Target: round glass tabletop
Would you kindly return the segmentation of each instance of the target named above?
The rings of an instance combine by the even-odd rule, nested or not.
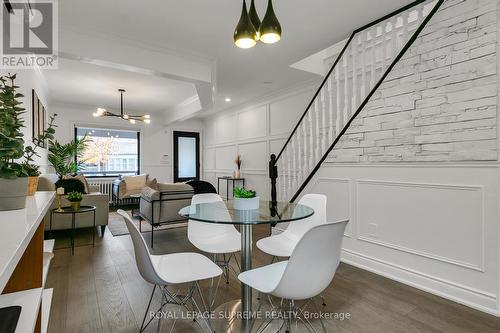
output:
[[[58,208],[51,209],[53,213],[62,214],[82,213],[86,212],[90,212],[96,210],[96,207],[94,206],[85,206],[81,205],[79,210],[75,210],[70,206],[61,207],[61,209],[59,212]]]
[[[210,223],[231,224],[275,224],[283,222],[289,222],[306,218],[311,216],[315,213],[313,209],[304,205],[286,202],[277,202],[275,206],[269,201],[260,201],[260,205],[259,209],[251,210],[236,210],[233,206],[234,201],[227,201],[225,202],[220,201],[216,202],[195,204],[183,208],[178,212],[183,217],[198,221]]]

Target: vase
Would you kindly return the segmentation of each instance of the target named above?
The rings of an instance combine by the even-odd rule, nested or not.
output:
[[[73,210],[76,211],[80,210],[81,205],[81,201],[74,201],[70,202],[70,205]]]
[[[260,199],[259,197],[256,197],[252,198],[234,198],[234,202],[233,206],[235,210],[254,210],[259,209],[260,205]]]
[[[28,196],[32,196],[36,193],[38,185],[39,179],[39,177],[37,176],[35,177],[28,177],[28,187],[27,194]]]
[[[21,209],[25,208],[26,202],[27,191],[28,183],[28,177],[18,177],[14,179],[6,179],[0,178],[0,211]]]
[[[232,178],[240,178],[241,176],[240,170],[239,169],[234,171],[234,177]]]

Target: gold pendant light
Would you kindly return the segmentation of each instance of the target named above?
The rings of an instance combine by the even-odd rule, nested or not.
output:
[[[261,23],[259,30],[260,36],[260,40],[265,43],[270,44],[278,42],[281,38],[281,32],[282,34],[281,26],[274,12],[272,4],[272,0],[268,0],[268,5],[266,13]]]
[[[248,14],[245,0],[243,0],[242,12],[240,19],[234,32],[234,41],[235,45],[241,48],[250,48],[256,45],[256,41],[258,40],[256,29],[253,25]]]

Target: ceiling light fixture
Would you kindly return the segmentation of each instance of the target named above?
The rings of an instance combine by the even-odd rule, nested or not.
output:
[[[238,23],[234,32],[234,44],[240,48],[250,48],[256,45],[256,41],[258,40],[256,28],[253,25],[248,14],[245,0],[243,0],[242,10],[239,22]]]
[[[278,42],[281,38],[282,30],[273,8],[272,0],[268,0],[268,4],[265,16],[261,21],[257,13],[254,0],[251,1],[250,8],[247,12],[246,1],[243,0],[243,6],[241,16],[234,33],[234,42],[237,47],[242,48],[250,48],[256,45],[256,42],[259,40],[267,44],[272,44]]]
[[[123,110],[123,93],[126,91],[123,89],[117,89],[120,93],[120,114],[117,114],[110,112],[103,108],[97,108],[97,111],[93,113],[94,118],[95,117],[117,117],[128,121],[132,124],[136,124],[136,121],[140,121],[148,124],[151,122],[151,118],[149,114],[143,115],[133,115],[125,114]]]
[[[251,3],[249,11],[249,17],[256,31],[257,35],[257,40],[259,40],[260,36],[259,29],[261,24],[255,5],[254,0],[252,0]]]
[[[225,102],[231,102],[231,98],[227,97],[225,98]]]
[[[268,5],[266,13],[262,21],[259,29],[260,39],[263,43],[270,44],[276,43],[281,39],[281,35],[282,31],[281,26],[274,12],[272,4],[272,0],[268,0]]]

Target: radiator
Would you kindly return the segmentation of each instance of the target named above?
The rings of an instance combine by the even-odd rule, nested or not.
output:
[[[108,195],[109,203],[117,206],[122,205],[138,204],[138,199],[136,198],[124,199],[120,200],[116,198],[114,202],[112,193],[113,187],[112,188],[113,181],[117,178],[89,178],[87,179],[89,186],[98,186],[101,193]]]
[[[109,195],[108,196],[109,201],[111,204],[113,200],[112,195],[112,185],[115,178],[89,178],[87,179],[89,186],[98,186],[101,193]]]

